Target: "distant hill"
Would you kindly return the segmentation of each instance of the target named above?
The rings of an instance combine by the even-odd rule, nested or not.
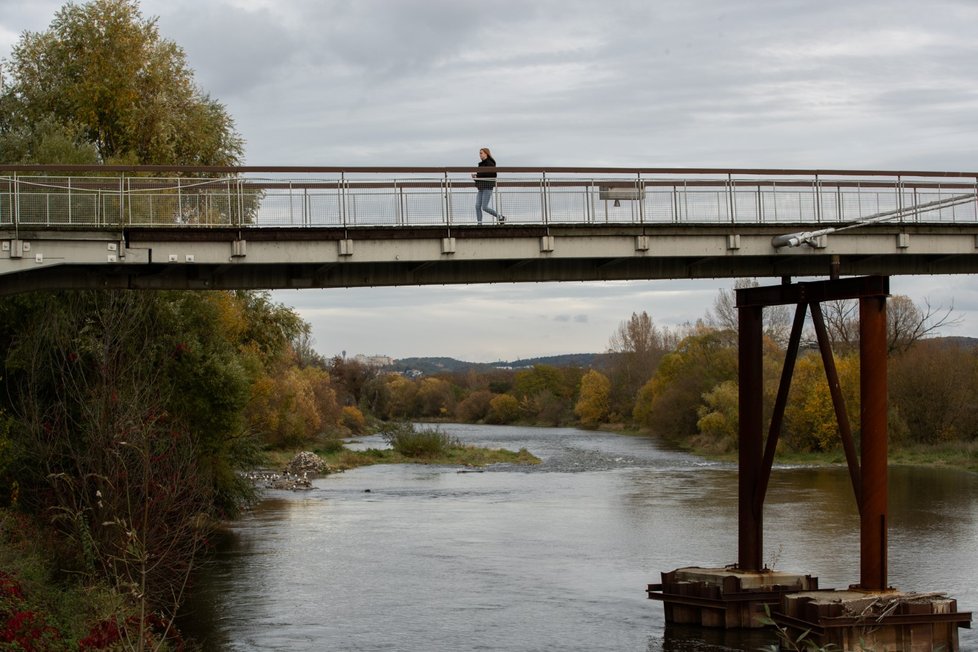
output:
[[[499,361],[491,363],[479,363],[463,361],[447,357],[418,357],[398,359],[391,365],[384,367],[385,370],[402,372],[414,370],[429,375],[440,373],[449,373],[472,370],[479,371],[486,371],[496,368],[520,369],[529,368],[539,364],[561,367],[575,366],[586,368],[592,367],[601,368],[606,365],[609,354],[603,353],[579,353],[523,359],[512,361]]]
[[[947,336],[945,337],[938,337],[933,339],[942,341],[951,344],[967,348],[978,348],[978,338],[962,336]]]

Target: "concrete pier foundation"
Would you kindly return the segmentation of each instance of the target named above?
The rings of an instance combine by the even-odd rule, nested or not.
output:
[[[816,590],[818,586],[817,578],[806,575],[776,571],[741,571],[734,568],[714,568],[686,567],[661,573],[662,583],[648,585],[648,598],[663,601],[666,623],[693,625],[714,628],[757,628],[765,626],[765,607],[778,608],[785,593]]]
[[[958,627],[970,627],[971,612],[957,612],[957,601],[941,593],[915,593],[895,591],[822,590],[800,592],[782,596],[780,607],[772,613],[772,619],[795,640],[805,631],[809,631],[808,638],[820,645],[848,652],[959,652]]]

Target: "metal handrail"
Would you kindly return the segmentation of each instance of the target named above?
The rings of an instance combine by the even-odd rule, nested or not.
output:
[[[126,226],[247,227],[458,226],[475,223],[475,187],[470,178],[476,167],[337,167],[0,165],[0,227],[40,226],[117,228]],[[912,215],[917,223],[978,223],[978,201],[973,200],[978,173],[925,171],[732,169],[709,168],[559,168],[499,167],[494,200],[507,214],[507,224],[619,223],[664,224],[810,224],[836,230],[881,214]],[[595,202],[603,202],[603,220],[598,220]]]

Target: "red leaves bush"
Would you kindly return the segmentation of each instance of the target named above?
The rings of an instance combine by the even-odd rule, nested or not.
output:
[[[44,652],[66,649],[61,633],[55,628],[47,624],[44,614],[30,608],[22,587],[16,578],[0,570],[0,643],[6,644],[3,649],[23,650],[27,652]]]

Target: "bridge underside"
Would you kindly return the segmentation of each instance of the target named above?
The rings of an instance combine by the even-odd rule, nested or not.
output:
[[[691,226],[525,226],[331,229],[217,228],[128,228],[121,232],[78,230],[0,232],[0,295],[43,289],[131,288],[136,289],[275,289],[522,282],[765,277],[796,277],[978,273],[978,228],[974,225],[877,225],[828,236],[816,246],[774,248],[772,238],[797,229],[795,224],[744,226],[725,225]]]

